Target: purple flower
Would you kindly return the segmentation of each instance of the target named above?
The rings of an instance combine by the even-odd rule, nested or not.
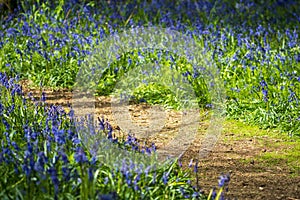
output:
[[[104,185],[107,185],[109,181],[109,179],[110,178],[106,177],[104,179]]]
[[[191,168],[193,163],[193,159],[191,159],[189,163],[188,167]]]
[[[260,83],[261,87],[267,87],[267,84],[263,79]]]
[[[64,164],[68,164],[69,162],[67,155],[62,151],[60,151],[59,154],[61,157],[61,158],[64,163]]]
[[[84,163],[88,162],[88,158],[87,158],[85,153],[83,149],[80,147],[78,147],[74,156],[75,161],[79,163]]]
[[[91,166],[88,170],[88,175],[89,181],[93,181],[94,177],[94,168],[92,167]]]
[[[105,128],[105,121],[103,116],[101,119],[98,117],[99,124],[100,126],[100,130],[104,130]]]
[[[8,122],[3,118],[2,117],[2,121],[5,126],[6,130],[8,131],[10,128],[10,126]]]
[[[178,159],[178,164],[181,169],[182,165],[181,158]]]
[[[154,172],[153,175],[152,179],[152,183],[155,184],[156,182],[156,172]]]
[[[267,102],[268,100],[268,90],[264,89],[262,90],[264,101]]]
[[[44,154],[44,152],[40,152],[38,153],[38,157],[37,161],[34,166],[35,171],[42,173],[43,173],[45,168],[45,164],[47,163],[47,159]]]
[[[218,183],[219,181],[219,187],[223,187],[227,184],[229,183],[230,179],[230,174],[224,175],[222,174],[219,178]]]
[[[215,188],[213,188],[212,195],[211,194],[212,199],[215,199],[217,195]]]
[[[152,151],[155,152],[156,151],[156,147],[154,143],[152,143]]]
[[[19,32],[14,28],[10,28],[8,29],[7,30],[7,36],[10,37]]]
[[[198,171],[198,161],[197,159],[194,167],[194,172],[197,173]]]
[[[128,59],[128,65],[131,65],[132,64],[132,60],[130,59]]]
[[[140,180],[140,173],[139,173],[134,180],[133,185],[134,183],[134,190],[136,191],[140,189],[138,185],[138,183]]]
[[[168,179],[169,173],[165,172],[164,173],[162,179],[163,183],[166,185],[168,183]]]
[[[126,171],[125,174],[125,178],[127,185],[131,185],[131,173],[128,171]]]
[[[53,168],[53,167],[49,169],[48,172],[50,174],[52,182],[54,186],[54,191],[55,195],[57,195],[59,190],[59,181],[57,176],[57,172],[55,168]]]
[[[63,165],[62,170],[63,177],[65,181],[69,181],[71,177],[71,175],[70,177],[71,172],[70,168],[66,166],[64,166]]]
[[[42,103],[43,102],[47,101],[46,100],[46,94],[43,90],[41,98]]]

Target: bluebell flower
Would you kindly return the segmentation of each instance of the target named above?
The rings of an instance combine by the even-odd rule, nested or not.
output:
[[[188,167],[191,168],[193,163],[193,159],[191,159],[189,163]]]
[[[198,192],[194,192],[192,195],[193,198],[197,198],[198,199],[201,195],[202,194]]]
[[[185,76],[183,77],[186,77],[192,74],[188,71],[187,71],[181,75]]]
[[[180,168],[182,167],[181,156],[178,160],[178,164]]]
[[[140,180],[140,172],[136,177],[133,182],[133,186],[135,191],[140,190],[139,185],[138,187],[138,183]]]
[[[213,105],[211,104],[206,104],[206,106],[204,107],[209,108],[213,108]]]
[[[222,174],[219,178],[218,183],[219,181],[219,187],[224,187],[225,185],[229,183],[230,179],[230,175],[229,174],[225,175]]]
[[[164,173],[162,179],[163,183],[166,185],[168,182],[169,173],[165,172]]]
[[[197,173],[198,173],[198,161],[197,159],[194,167],[194,172]]]
[[[264,89],[262,89],[263,97],[264,101],[267,102],[268,100],[268,90]]]
[[[117,193],[115,192],[113,192],[109,194],[103,194],[98,196],[98,199],[101,200],[115,200],[119,199]]]
[[[261,86],[262,87],[267,87],[267,84],[265,80],[263,80],[259,83]]]
[[[104,185],[107,185],[109,181],[109,179],[110,178],[106,177],[104,179]]]
[[[215,199],[217,195],[215,188],[214,187],[212,193],[211,198],[214,199]]]
[[[45,169],[45,165],[47,162],[47,160],[44,154],[44,152],[39,152],[38,155],[37,161],[34,166],[35,171],[42,173],[43,173]]]
[[[152,144],[152,151],[155,152],[156,152],[156,148],[157,149],[155,144],[153,142]]]
[[[54,167],[50,167],[52,168],[48,169],[48,173],[50,174],[52,182],[54,186],[54,191],[55,195],[57,195],[59,191],[59,180],[57,176],[57,172],[55,168]]]
[[[43,102],[47,101],[46,100],[46,94],[43,90],[41,98],[42,103]]]
[[[146,153],[149,155],[152,153],[151,150],[152,149],[148,147],[144,148],[146,149]]]
[[[152,183],[155,184],[156,184],[156,176],[157,176],[156,172],[154,172],[152,178]]]
[[[24,165],[23,163],[22,167],[21,165],[22,169],[27,177],[29,177],[31,173],[31,170],[28,166],[26,162]]]
[[[65,181],[68,182],[71,178],[71,171],[69,167],[67,166],[62,166],[62,174]]]
[[[107,134],[107,138],[110,140],[114,139],[113,138],[112,134],[113,130],[111,125],[107,122],[106,121],[107,126],[107,130],[108,130]]]
[[[101,119],[98,117],[99,125],[100,126],[100,130],[104,130],[105,128],[105,121],[103,116]]]
[[[10,125],[2,116],[2,121],[5,126],[6,130],[9,131],[10,127]]]
[[[89,167],[88,170],[88,177],[89,181],[93,181],[94,179],[94,168],[93,167]]]
[[[180,186],[179,191],[180,189],[180,191],[183,196],[187,193],[186,192],[184,188]]]
[[[16,142],[14,141],[11,143],[15,150],[20,151],[20,149]]]
[[[74,158],[76,162],[80,163],[84,163],[88,162],[88,158],[87,158],[85,153],[83,149],[80,147],[78,147],[75,154],[74,153]]]
[[[132,174],[131,175],[130,171],[126,171],[125,174],[125,180],[127,184],[127,185],[131,185],[131,181],[133,180],[131,180]]]
[[[59,151],[59,156],[60,154],[62,161],[65,163],[63,164],[68,164],[69,162],[68,157],[63,151]]]
[[[19,31],[14,28],[8,28],[6,31],[7,37],[15,36],[15,34],[19,33],[17,32]]]
[[[81,143],[81,141],[78,137],[74,137],[72,140],[73,144],[75,144],[76,145]]]
[[[128,65],[131,65],[132,63],[132,61],[129,57],[128,61]]]

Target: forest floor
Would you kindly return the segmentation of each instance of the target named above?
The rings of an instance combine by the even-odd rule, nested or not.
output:
[[[300,140],[286,135],[275,130],[264,130],[233,120],[225,120],[222,133],[210,154],[199,161],[199,168],[198,179],[202,190],[207,194],[213,187],[217,188],[218,182],[218,178],[221,173],[231,173],[231,178],[228,190],[226,194],[226,199],[282,199],[293,200],[300,199]],[[181,116],[178,112],[170,110],[166,114],[167,118],[163,127],[160,132],[148,139],[157,145],[158,149],[164,146],[178,131],[180,124]],[[132,120],[139,126],[145,126],[149,125],[149,110],[151,106],[144,103],[136,105],[130,105],[129,110]],[[108,119],[115,130],[119,128],[115,121],[113,116],[109,97],[100,96],[96,98],[96,113],[99,117],[103,116]],[[201,148],[201,139],[204,134],[208,124],[204,122],[200,124],[199,135],[189,147],[183,156],[183,166],[187,166],[190,160],[199,156],[199,148]],[[71,102],[72,94],[69,90],[46,90],[47,103],[52,104],[58,104],[66,107]],[[37,89],[32,89],[25,92],[32,91],[37,98],[41,96],[41,91]]]

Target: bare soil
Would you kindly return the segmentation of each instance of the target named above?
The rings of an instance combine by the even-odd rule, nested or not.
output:
[[[231,179],[228,192],[226,194],[226,199],[282,199],[293,200],[300,199],[300,172],[296,173],[292,172],[284,159],[271,166],[265,164],[256,157],[266,152],[273,151],[277,151],[281,154],[284,150],[277,145],[271,146],[265,146],[264,143],[277,143],[281,140],[275,140],[266,136],[262,138],[252,138],[246,137],[237,140],[235,134],[227,131],[224,131],[211,153],[199,162],[199,179],[200,185],[203,191],[208,194],[211,188],[217,186],[218,182],[218,178],[221,173],[231,173]],[[171,110],[167,112],[167,119],[162,130],[157,134],[151,136],[148,140],[153,141],[160,148],[168,142],[179,129],[181,117],[180,113]],[[132,119],[137,125],[147,127],[149,124],[149,112],[150,106],[146,104],[141,104],[137,105],[130,105],[129,110]],[[111,111],[110,97],[96,97],[96,112],[99,117],[103,116],[109,120],[112,125],[116,130],[120,129],[114,119]],[[46,90],[47,96],[47,102],[50,104],[59,104],[66,107],[71,102],[72,93],[66,90],[55,91],[51,90]],[[185,153],[183,157],[183,163],[186,167],[192,158],[198,157],[198,150],[201,145],[201,137],[204,133],[200,134],[199,138],[196,139]],[[40,97],[41,91],[37,90],[32,90],[35,96]],[[204,123],[199,125],[204,131],[207,124]]]

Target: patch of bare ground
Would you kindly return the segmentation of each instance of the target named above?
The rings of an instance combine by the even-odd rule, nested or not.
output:
[[[205,192],[208,193],[212,187],[217,187],[219,173],[231,173],[231,179],[228,192],[226,194],[227,199],[291,199],[300,199],[300,178],[299,174],[295,176],[290,175],[292,173],[285,160],[281,160],[270,167],[260,160],[256,158],[267,151],[274,151],[275,149],[271,148],[267,148],[256,140],[247,138],[235,141],[235,135],[230,133],[224,133],[209,156],[201,160],[199,164],[199,176],[200,185]],[[197,157],[198,142],[197,141],[188,149],[188,153],[185,157],[185,165],[187,165],[190,158]],[[279,154],[283,149],[278,149]],[[264,138],[263,140],[268,140],[268,138]]]

